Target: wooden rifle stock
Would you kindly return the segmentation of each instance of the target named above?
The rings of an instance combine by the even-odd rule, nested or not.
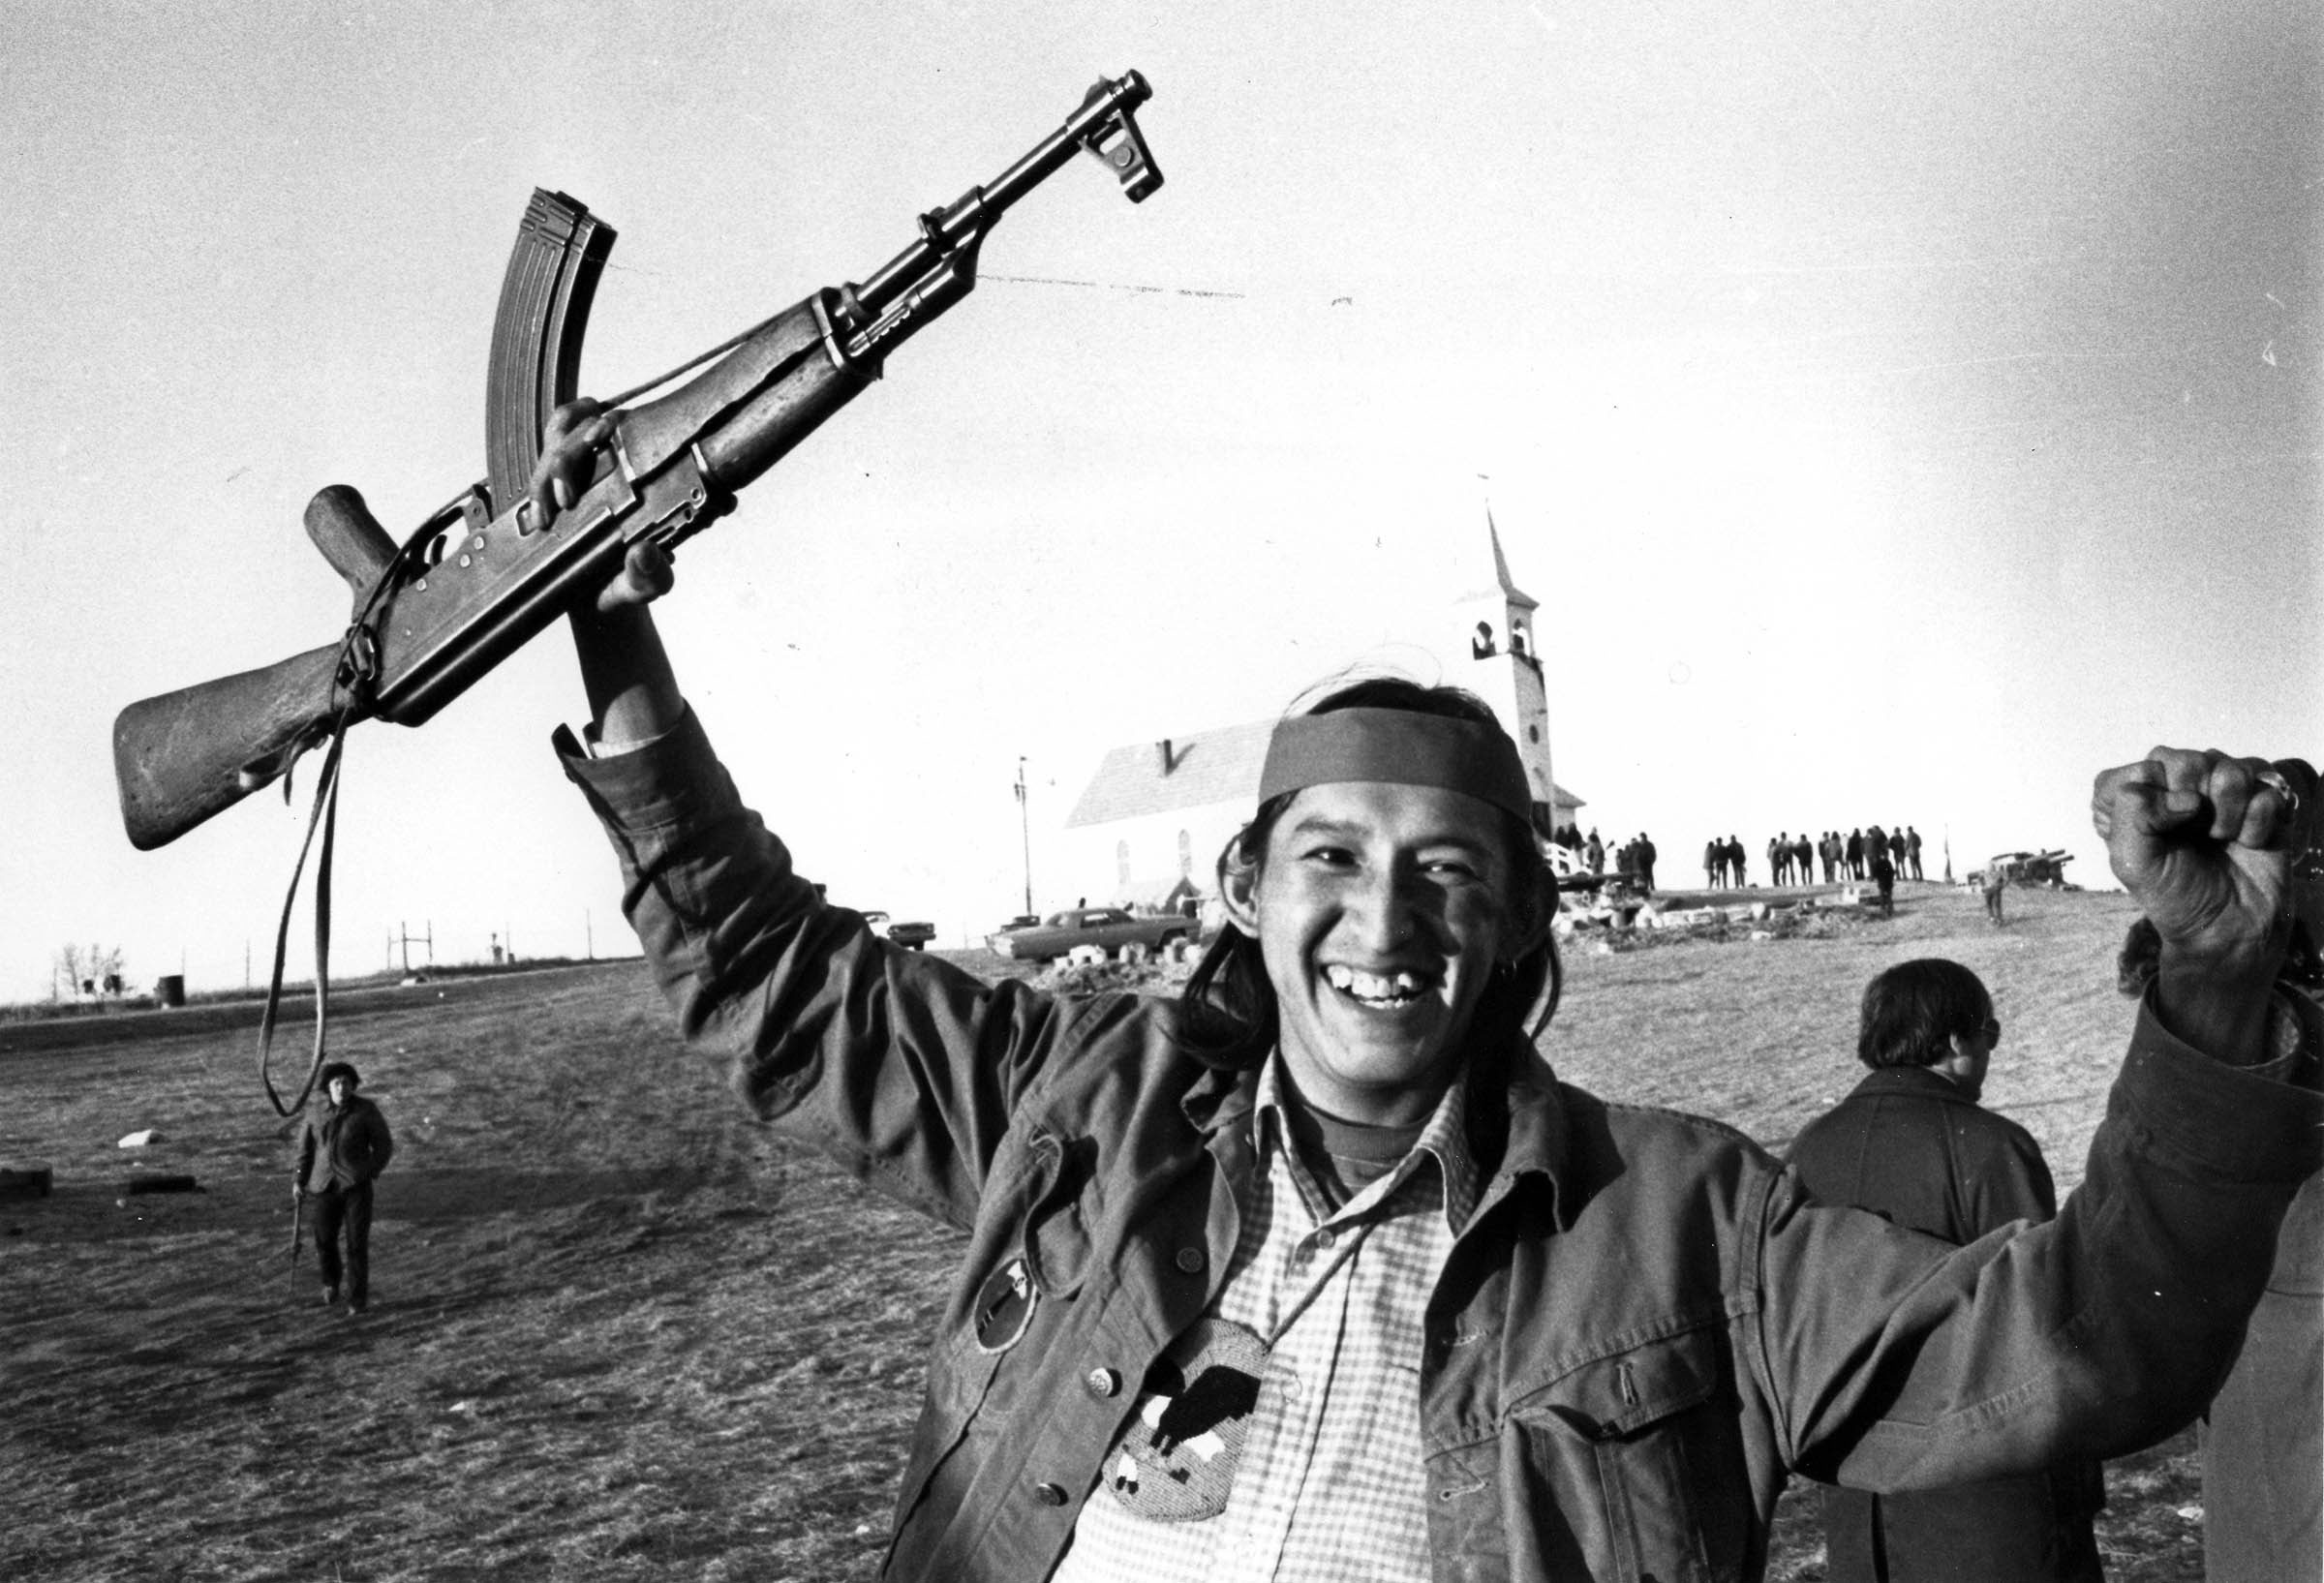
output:
[[[344,485],[322,490],[307,509],[309,535],[353,587],[357,614],[346,639],[277,664],[133,704],[115,720],[114,752],[125,828],[139,850],[163,845],[282,774],[299,752],[327,738],[340,715],[419,725],[581,598],[594,596],[641,536],[674,545],[731,509],[734,497],[879,375],[887,353],[973,289],[980,244],[1002,213],[1079,152],[1095,156],[1137,202],[1162,184],[1131,113],[1151,92],[1138,72],[1094,86],[1072,117],[994,180],[919,220],[920,237],[864,283],[820,290],[740,339],[705,371],[658,399],[619,412],[593,484],[569,508],[541,523],[521,497],[549,408],[571,396],[584,320],[612,234],[571,200],[537,193],[504,289],[488,415],[488,479],[466,490],[398,547]],[[535,223],[545,198],[570,207]],[[553,278],[536,251],[558,249]],[[504,346],[515,321],[527,339]]]
[[[114,756],[124,822],[132,844],[142,851],[159,846],[277,776],[290,759],[328,728],[340,645],[333,643],[268,666],[134,703],[119,714],[114,726]]]

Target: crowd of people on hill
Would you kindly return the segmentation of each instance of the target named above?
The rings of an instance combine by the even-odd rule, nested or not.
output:
[[[1924,879],[1923,838],[1911,824],[1891,832],[1875,823],[1844,834],[1832,829],[1811,838],[1804,831],[1795,837],[1788,830],[1769,839],[1764,850],[1766,883],[1776,886],[1804,886],[1821,884],[1871,882],[1886,888],[1899,879]],[[1593,828],[1585,834],[1571,821],[1552,832],[1551,842],[1571,853],[1575,870],[1601,876],[1611,868],[1647,895],[1654,891],[1657,848],[1644,832],[1613,847]],[[1751,881],[1747,850],[1739,837],[1711,837],[1702,852],[1706,889],[1745,888]]]
[[[1764,850],[1766,883],[1776,886],[1811,885],[1821,884],[1924,878],[1921,836],[1910,825],[1891,832],[1877,824],[1842,833],[1830,829],[1812,838],[1804,831],[1795,837],[1786,830],[1769,839]],[[1702,861],[1706,889],[1741,888],[1751,883],[1746,847],[1731,834],[1725,837],[1713,837],[1704,845]]]

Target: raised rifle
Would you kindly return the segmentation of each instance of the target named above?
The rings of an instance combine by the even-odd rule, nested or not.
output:
[[[641,537],[673,546],[733,508],[735,496],[880,375],[886,354],[973,289],[979,248],[999,216],[1081,151],[1097,157],[1137,202],[1163,183],[1132,115],[1151,90],[1138,72],[1097,83],[1068,119],[994,181],[919,219],[919,238],[864,282],[821,289],[714,352],[715,363],[667,394],[617,411],[592,485],[553,520],[537,521],[525,495],[549,411],[571,398],[587,312],[614,233],[568,198],[536,192],[505,281],[489,379],[487,473],[398,543],[377,523],[354,489],[334,484],[316,495],[304,514],[310,538],[354,590],[355,616],[341,639],[276,664],[131,704],[114,723],[114,757],[125,829],[139,850],[162,845],[286,773],[298,756],[368,717],[420,725],[578,600],[593,597]]]

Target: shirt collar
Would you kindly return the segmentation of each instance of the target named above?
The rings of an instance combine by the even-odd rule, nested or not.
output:
[[[1852,1092],[1857,1095],[1911,1094],[1974,1106],[1978,1103],[1961,1085],[1942,1074],[1925,1067],[1902,1066],[1870,1069]]]
[[[1473,1212],[1479,1189],[1478,1172],[1465,1123],[1469,1091],[1469,1068],[1464,1062],[1403,1161],[1389,1173],[1393,1185],[1384,1190],[1382,1197],[1396,1192],[1428,1160],[1435,1162],[1441,1186],[1440,1203],[1450,1228],[1457,1233]],[[1255,1098],[1256,1118],[1254,1134],[1262,1172],[1268,1168],[1269,1152],[1283,1147],[1290,1136],[1285,1109],[1288,1089],[1279,1049],[1271,1052],[1259,1074]]]

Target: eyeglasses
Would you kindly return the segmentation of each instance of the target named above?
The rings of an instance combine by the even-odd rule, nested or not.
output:
[[[2002,1024],[1997,1019],[1989,1018],[1982,1024],[1981,1031],[1989,1044],[1998,1044],[2002,1031]]]

